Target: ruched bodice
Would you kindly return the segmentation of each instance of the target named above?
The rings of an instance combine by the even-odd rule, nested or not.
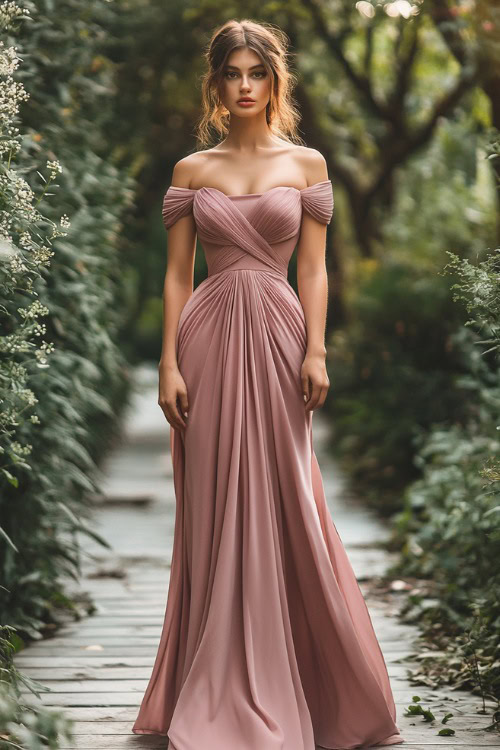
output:
[[[215,188],[203,187],[198,189],[170,186],[164,196],[162,214],[164,225],[168,229],[179,219],[192,211],[196,225],[198,235],[205,253],[209,276],[222,271],[240,269],[271,270],[286,276],[288,264],[300,233],[303,209],[324,225],[330,223],[333,211],[334,201],[331,180],[325,180],[300,190],[294,187],[278,186],[262,193],[229,196]]]

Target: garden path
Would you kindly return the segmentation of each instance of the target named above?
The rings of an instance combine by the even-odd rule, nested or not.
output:
[[[16,656],[15,662],[22,671],[51,689],[40,696],[44,706],[63,707],[65,715],[75,720],[72,750],[142,750],[167,747],[165,737],[132,735],[131,729],[151,671],[164,616],[175,514],[175,504],[168,440],[168,426],[157,402],[156,369],[143,367],[137,369],[137,388],[126,420],[123,440],[111,454],[104,468],[103,497],[95,509],[95,528],[111,545],[110,551],[84,537],[82,541],[86,552],[80,590],[90,593],[98,611],[78,622],[71,622],[56,632],[55,637],[34,643]],[[500,747],[500,736],[483,731],[492,718],[478,713],[480,698],[468,692],[411,685],[406,670],[417,665],[412,650],[416,627],[398,621],[398,591],[383,597],[368,593],[368,579],[384,572],[392,557],[378,546],[388,535],[388,528],[369,510],[348,493],[343,477],[326,449],[328,425],[320,409],[314,415],[314,444],[321,468],[330,511],[347,550],[367,602],[387,664],[397,707],[398,721],[408,750],[431,750],[444,746],[472,750],[482,747]],[[423,705],[433,711],[437,721],[429,725],[420,717],[404,716],[413,695],[420,695]],[[454,728],[455,736],[443,737],[436,733],[444,727]],[[453,712],[453,718],[445,725],[440,722],[446,712]],[[39,699],[25,695],[33,703]]]

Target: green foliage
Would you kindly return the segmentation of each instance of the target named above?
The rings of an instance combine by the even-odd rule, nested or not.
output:
[[[23,702],[12,688],[0,682],[0,726],[2,730],[0,737],[0,750],[20,750],[41,750],[45,748],[57,749],[64,743],[70,742],[73,736],[69,728],[69,722],[61,710],[55,711],[44,708],[35,708]]]
[[[469,397],[476,405],[473,418],[464,426],[456,425],[433,429],[426,438],[416,457],[416,462],[423,468],[423,476],[407,489],[405,510],[397,516],[399,531],[405,534],[404,554],[407,572],[430,578],[439,583],[448,581],[449,575],[457,578],[455,596],[462,612],[467,610],[471,588],[477,580],[482,585],[484,580],[489,578],[493,570],[500,530],[500,514],[494,511],[500,488],[495,481],[488,481],[482,472],[486,457],[499,455],[500,447],[497,426],[500,422],[500,383],[475,381],[469,376]]]
[[[415,716],[422,715],[424,722],[432,723],[436,718],[430,709],[424,709],[420,702],[421,701],[420,697],[415,695],[412,699],[412,703],[407,707],[405,715],[410,716]]]
[[[481,133],[470,112],[465,111],[452,120],[443,121],[429,146],[410,161],[407,168],[399,171],[394,184],[394,204],[391,211],[379,214],[379,220],[382,224],[380,254],[398,258],[412,258],[423,271],[425,267],[432,276],[441,268],[447,250],[452,250],[460,256],[472,258],[484,254],[484,247],[494,238],[496,218],[494,199],[494,180],[490,163],[484,157],[488,147],[488,133]]]
[[[490,169],[483,159],[476,165],[476,147],[480,145],[479,139],[466,137],[473,126],[466,115],[453,122],[444,123],[432,144],[397,175],[393,211],[379,218],[383,225],[379,257],[352,263],[348,324],[333,333],[329,342],[333,396],[326,402],[332,411],[335,448],[358,490],[369,503],[388,514],[400,509],[402,493],[408,482],[419,477],[420,468],[413,460],[420,441],[434,423],[464,423],[473,408],[463,376],[469,372],[469,346],[463,351],[455,332],[466,321],[466,311],[454,302],[449,279],[442,276],[447,249],[453,248],[462,256],[478,257],[494,231],[495,215],[492,206],[492,185]]]
[[[0,626],[0,750],[9,750],[13,748],[28,750],[41,750],[48,747],[55,750],[63,743],[73,742],[73,722],[65,717],[62,711],[49,710],[43,707],[30,705],[23,696],[20,689],[27,688],[39,699],[41,692],[46,692],[48,688],[29,678],[18,670],[13,662],[16,638],[15,629],[8,626]]]
[[[436,717],[429,708],[423,708],[420,702],[421,700],[419,696],[413,696],[411,704],[406,709],[404,715],[410,717],[422,716],[424,722],[432,724],[436,721]],[[442,729],[437,732],[437,735],[442,736],[452,736],[455,734],[455,730],[447,727]],[[445,723],[454,715],[451,713],[447,713],[442,719],[441,723]]]
[[[466,426],[432,431],[417,457],[423,466],[423,477],[410,486],[405,496],[405,509],[398,515],[394,534],[402,549],[400,560],[390,573],[397,575],[408,575],[430,581],[419,593],[411,595],[404,609],[407,618],[416,620],[431,640],[432,647],[441,651],[436,660],[426,659],[416,676],[424,674],[465,687],[480,687],[485,694],[500,696],[500,670],[497,657],[498,644],[500,640],[500,572],[498,566],[500,539],[500,478],[488,479],[489,458],[500,454],[500,442],[495,428],[500,422],[500,386],[495,388],[481,390],[482,408],[478,410],[477,419]],[[480,637],[475,637],[476,649],[471,650],[469,642],[460,638],[467,633],[472,638],[479,616],[483,619]],[[480,655],[481,671],[474,670],[468,657],[477,651]],[[482,686],[477,678],[482,675]]]
[[[0,567],[4,588],[0,593],[0,606],[4,622],[11,622],[26,636],[35,637],[54,606],[72,607],[61,590],[64,576],[78,577],[80,560],[76,540],[77,530],[92,534],[84,519],[89,515],[88,498],[97,490],[100,477],[96,464],[115,426],[117,409],[128,389],[127,368],[116,342],[122,317],[120,265],[117,250],[121,215],[132,199],[132,183],[104,157],[105,129],[113,114],[109,67],[99,55],[99,18],[111,11],[103,0],[95,0],[83,9],[79,3],[61,3],[57,13],[52,2],[35,8],[27,2],[17,45],[19,56],[27,59],[13,81],[9,77],[18,64],[11,37],[4,64],[4,97],[8,105],[2,109],[1,215],[4,252],[0,266],[3,295],[0,348],[0,395],[3,407],[0,425],[2,544],[0,548]],[[47,162],[48,180],[37,165]],[[26,133],[22,137],[14,127],[21,123]],[[24,102],[21,121],[18,114],[21,97]],[[47,204],[43,215],[38,208],[42,200]]]
[[[481,264],[475,266],[452,253],[449,253],[451,260],[447,266],[459,276],[459,282],[452,286],[455,301],[462,300],[468,312],[473,313],[474,317],[467,321],[466,325],[473,326],[481,332],[484,338],[479,343],[488,347],[483,354],[487,355],[493,352],[498,356],[500,355],[500,301],[498,280],[500,276],[500,248],[490,254]]]
[[[87,3],[50,2],[1,5],[0,22],[4,36],[0,49],[0,282],[3,291],[0,309],[0,579],[0,614],[4,627],[0,640],[0,747],[55,748],[68,737],[69,725],[62,715],[24,703],[19,684],[39,695],[46,688],[21,674],[13,665],[11,652],[20,650],[28,639],[39,638],[47,622],[57,623],[60,610],[77,613],[75,604],[65,593],[64,584],[68,577],[78,578],[81,552],[77,543],[77,531],[106,544],[87,524],[91,506],[89,500],[99,487],[98,463],[115,429],[128,389],[127,363],[120,352],[117,339],[122,319],[122,291],[118,247],[122,213],[132,200],[132,181],[107,158],[106,130],[113,113],[109,69],[99,51],[102,34],[98,20],[114,11],[102,0]]]
[[[413,462],[416,440],[432,423],[449,417],[464,418],[468,408],[460,388],[450,387],[464,368],[463,355],[452,336],[464,315],[454,306],[447,282],[410,262],[387,260],[364,263],[364,273],[360,273],[356,297],[351,306],[351,321],[347,331],[336,331],[330,339],[331,361],[335,367],[331,377],[334,390],[332,405],[335,443],[354,482],[361,485],[364,497],[389,513],[399,506],[399,491],[416,472]],[[384,505],[379,504],[383,489]]]
[[[426,659],[415,678],[449,681],[456,685],[472,687],[483,696],[500,700],[500,663],[497,658],[500,639],[500,569],[498,563],[500,547],[500,348],[499,306],[500,292],[500,249],[495,249],[477,265],[450,252],[451,260],[446,269],[458,279],[452,286],[455,301],[464,302],[470,317],[458,335],[469,366],[459,385],[467,391],[470,406],[468,420],[463,424],[443,424],[432,429],[422,442],[416,461],[423,475],[406,490],[404,510],[396,517],[395,541],[403,546],[400,559],[391,572],[427,580],[426,591],[411,594],[405,606],[405,617],[418,620],[424,633],[440,651],[434,659]],[[496,718],[491,727],[499,726]]]

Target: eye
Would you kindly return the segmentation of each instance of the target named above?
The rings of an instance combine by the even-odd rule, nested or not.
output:
[[[256,76],[258,79],[266,77],[267,73],[267,71],[257,71],[252,74],[252,75]],[[225,74],[226,77],[231,79],[234,75],[236,78],[239,74],[235,71],[226,71]]]

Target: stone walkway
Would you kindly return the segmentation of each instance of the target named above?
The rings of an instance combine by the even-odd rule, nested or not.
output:
[[[153,665],[165,610],[175,513],[175,504],[169,452],[168,425],[157,403],[156,369],[138,369],[137,391],[127,419],[124,440],[109,459],[105,468],[104,496],[95,511],[95,530],[111,544],[110,551],[84,537],[84,574],[79,591],[88,592],[94,600],[98,611],[79,622],[72,622],[60,629],[54,638],[37,642],[16,656],[15,663],[23,671],[51,689],[40,697],[44,705],[64,708],[66,716],[75,720],[73,750],[110,750],[166,748],[166,737],[132,735],[131,729]],[[409,684],[406,669],[417,664],[412,660],[412,641],[417,628],[398,622],[396,604],[369,596],[363,581],[384,571],[392,558],[377,546],[388,533],[382,522],[348,493],[334,462],[325,451],[327,426],[320,410],[314,414],[313,427],[315,448],[323,475],[330,511],[349,555],[369,607],[372,620],[387,663],[398,712],[398,722],[409,750],[429,750],[444,746],[463,748],[500,747],[500,735],[484,732],[492,717],[478,714],[480,699],[465,691],[433,690]],[[429,725],[420,717],[408,717],[403,714],[415,694],[421,697],[423,706],[432,710],[437,720]],[[455,729],[455,736],[437,736],[443,726]],[[447,711],[454,715],[446,725],[440,722]],[[39,700],[26,694],[25,699],[35,703]]]

